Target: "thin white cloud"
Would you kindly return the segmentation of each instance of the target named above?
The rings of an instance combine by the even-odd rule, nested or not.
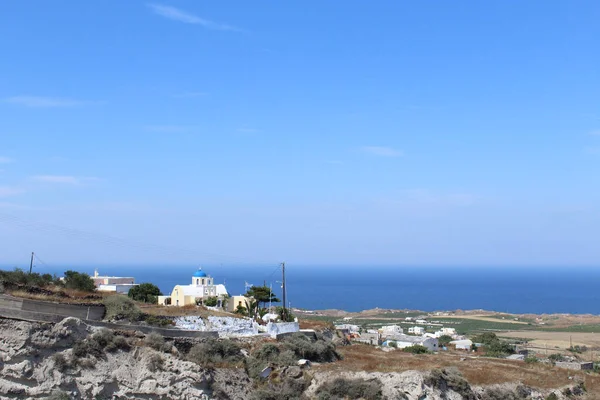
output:
[[[90,177],[80,177],[64,175],[39,175],[31,177],[32,179],[39,182],[55,184],[63,184],[76,185],[96,181],[98,180],[98,178]]]
[[[208,20],[182,10],[169,6],[157,4],[146,4],[156,14],[168,19],[184,23],[199,25],[207,29],[213,30],[230,31],[241,32],[242,30],[236,27],[229,25]]]
[[[13,159],[8,157],[0,156],[0,164],[6,164],[14,162],[14,160]]]
[[[391,147],[383,146],[365,146],[360,149],[369,154],[381,157],[398,157],[403,156],[404,153],[400,150],[395,149]]]
[[[146,131],[165,133],[186,133],[196,128],[194,126],[176,125],[150,125],[145,127]]]
[[[22,95],[20,96],[15,96],[4,99],[4,102],[34,108],[48,108],[71,107],[76,107],[89,103],[84,101],[66,98],[35,96]]]

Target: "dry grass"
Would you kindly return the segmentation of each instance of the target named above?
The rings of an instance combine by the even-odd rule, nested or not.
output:
[[[585,382],[586,387],[592,394],[596,391],[600,393],[600,375],[566,370],[542,364],[528,364],[523,362],[488,358],[474,358],[468,357],[464,362],[460,359],[465,357],[465,353],[452,353],[432,355],[414,355],[398,351],[384,352],[372,346],[364,345],[354,345],[337,349],[344,356],[344,360],[330,364],[324,364],[317,367],[324,370],[386,372],[401,372],[411,370],[429,370],[437,368],[457,367],[469,382],[473,385],[487,385],[508,382],[521,382],[527,385],[542,388],[557,388],[574,382],[569,377],[578,377]]]
[[[300,329],[312,329],[316,331],[322,331],[328,329],[335,329],[333,324],[330,322],[318,320],[303,320],[299,319],[299,325]]]
[[[110,294],[99,292],[85,292],[72,289],[61,288],[59,289],[49,290],[53,294],[30,293],[24,290],[17,290],[7,291],[7,293],[15,297],[23,298],[32,300],[47,301],[68,304],[79,304],[83,303],[88,304],[98,304],[102,303],[103,298]]]
[[[166,306],[151,304],[137,303],[138,307],[145,313],[152,315],[159,316],[177,317],[178,316],[199,316],[205,318],[209,316],[218,316],[240,318],[240,315],[224,312],[209,310],[202,306],[188,305],[180,307],[176,306]]]

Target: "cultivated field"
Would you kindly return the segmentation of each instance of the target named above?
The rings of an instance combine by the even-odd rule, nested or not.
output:
[[[559,349],[563,350],[569,348],[572,340],[572,345],[586,346],[591,349],[598,349],[597,352],[600,353],[600,333],[561,332],[543,331],[511,331],[499,333],[499,336],[509,338],[517,338],[530,339],[529,345],[539,349],[547,349],[551,353],[553,349]]]

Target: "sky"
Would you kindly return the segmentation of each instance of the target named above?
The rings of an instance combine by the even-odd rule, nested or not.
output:
[[[156,1],[22,1],[0,2],[0,265],[27,265],[32,250],[47,264],[210,264],[269,265],[284,261],[293,266],[348,265],[596,266],[600,264],[600,50],[600,4],[595,1],[349,1]]]

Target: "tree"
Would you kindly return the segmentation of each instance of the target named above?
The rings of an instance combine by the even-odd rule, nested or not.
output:
[[[237,309],[236,307],[235,313],[240,315],[247,316],[247,311],[246,307],[245,307],[240,304],[238,304]]]
[[[265,286],[253,286],[246,292],[245,296],[249,297],[253,297],[259,304],[263,302],[263,308],[265,307],[266,303],[271,302],[277,303],[281,301],[276,296],[269,287]]]
[[[138,285],[131,288],[128,293],[128,297],[132,298],[134,300],[146,303],[157,303],[157,296],[163,295],[159,288],[155,285],[151,283],[143,283]]]
[[[65,287],[68,288],[78,290],[91,292],[96,290],[96,287],[92,278],[88,274],[76,272],[76,271],[69,270],[64,273],[65,277]]]
[[[202,301],[205,306],[213,307],[217,306],[218,302],[218,301],[217,297],[212,296],[210,297],[209,297]]]
[[[453,340],[451,336],[447,335],[443,335],[438,338],[438,342],[440,346],[446,346]]]

